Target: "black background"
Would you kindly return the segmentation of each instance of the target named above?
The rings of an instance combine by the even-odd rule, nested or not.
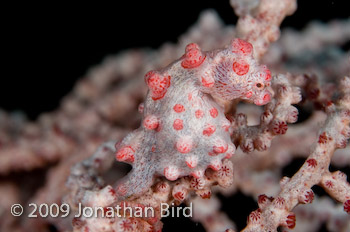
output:
[[[40,113],[55,110],[58,106],[62,97],[69,93],[78,79],[83,77],[89,67],[99,64],[106,55],[116,53],[125,49],[132,48],[151,47],[156,49],[166,41],[176,42],[178,37],[186,31],[198,19],[198,15],[205,9],[214,8],[223,19],[226,24],[235,24],[237,18],[229,4],[229,0],[195,1],[175,0],[177,1],[133,1],[125,2],[117,1],[113,4],[98,3],[90,4],[84,2],[80,5],[62,4],[30,4],[16,3],[16,5],[1,5],[0,10],[0,54],[1,58],[0,81],[0,108],[10,111],[20,110],[26,113],[30,119],[36,119]],[[307,25],[310,21],[315,19],[327,22],[332,19],[349,17],[350,4],[348,0],[306,0],[298,1],[299,7],[296,13],[288,18],[283,22],[282,27],[292,27],[300,29]],[[229,199],[220,196],[224,202],[223,208],[235,222],[242,223],[237,225],[240,229],[244,226],[248,213],[257,208],[256,202],[240,193]],[[202,225],[183,219],[165,219],[164,231],[202,231]],[[292,175],[304,160],[296,160],[283,170],[283,175]],[[241,202],[246,202],[244,206],[240,205]]]
[[[40,112],[52,111],[59,106],[60,99],[70,91],[77,80],[83,76],[89,67],[99,64],[105,56],[128,48],[141,47],[148,47],[157,48],[166,41],[176,42],[179,35],[183,34],[197,19],[199,14],[203,9],[214,8],[227,24],[234,24],[237,20],[229,4],[229,0],[193,1],[178,0],[176,1],[124,1],[121,6],[117,0],[114,4],[96,3],[92,4],[84,3],[77,5],[53,3],[47,4],[29,4],[19,3],[1,6],[0,53],[1,58],[0,83],[0,107],[8,111],[19,110],[26,112],[30,119],[35,119]],[[295,14],[285,20],[282,26],[291,26],[297,28],[301,28],[314,19],[325,21],[336,18],[344,18],[349,17],[349,0],[305,0],[298,2],[299,8]]]

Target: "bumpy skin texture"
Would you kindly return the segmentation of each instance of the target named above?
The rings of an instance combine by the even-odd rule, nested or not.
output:
[[[223,106],[213,99],[220,99],[224,101],[229,101],[235,99],[244,99],[259,105],[269,103],[272,94],[267,90],[271,80],[270,71],[264,66],[259,65],[254,59],[252,53],[253,49],[251,44],[240,39],[234,39],[229,46],[221,50],[202,52],[198,45],[193,43],[187,45],[185,53],[181,58],[162,70],[148,72],[145,76],[145,81],[149,88],[145,103],[138,108],[143,115],[141,127],[131,133],[115,146],[117,150],[116,156],[117,160],[133,164],[133,170],[117,185],[117,193],[122,198],[141,194],[151,186],[155,176],[163,176],[172,181],[184,176],[190,175],[196,178],[201,178],[208,167],[218,171],[221,167],[223,159],[231,157],[235,151],[235,147],[230,138],[230,122],[225,116]]]

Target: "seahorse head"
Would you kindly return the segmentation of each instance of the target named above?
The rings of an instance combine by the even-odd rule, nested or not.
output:
[[[271,94],[268,90],[271,80],[271,74],[268,68],[264,65],[259,65],[252,55],[253,49],[252,44],[240,39],[234,39],[229,47],[222,51],[216,54],[213,60],[212,72],[208,74],[213,76],[211,91],[216,96],[225,100],[231,100],[239,98],[250,101],[257,105],[263,105],[269,102],[271,98]],[[210,79],[204,76],[204,78]]]

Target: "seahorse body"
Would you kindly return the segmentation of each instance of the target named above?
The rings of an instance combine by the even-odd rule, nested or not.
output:
[[[266,104],[270,99],[270,94],[266,87],[270,85],[271,75],[266,66],[261,66],[252,58],[252,45],[240,39],[236,39],[225,49],[208,52],[202,52],[196,43],[187,44],[185,55],[161,71],[150,71],[145,76],[145,81],[149,88],[145,103],[140,107],[143,114],[141,127],[125,137],[121,143],[117,145],[117,151],[116,156],[117,160],[133,164],[133,170],[117,185],[117,192],[122,197],[141,194],[151,186],[155,176],[163,176],[172,181],[180,177],[191,175],[199,179],[208,167],[217,170],[221,169],[223,158],[229,158],[235,153],[235,148],[230,139],[230,121],[225,117],[223,106],[219,105],[214,99],[232,100],[238,98],[251,101],[258,105]]]

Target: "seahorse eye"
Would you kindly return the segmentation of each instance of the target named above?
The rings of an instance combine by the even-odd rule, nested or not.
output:
[[[262,89],[264,86],[264,84],[259,82],[257,84],[256,82],[256,86],[258,89]]]

